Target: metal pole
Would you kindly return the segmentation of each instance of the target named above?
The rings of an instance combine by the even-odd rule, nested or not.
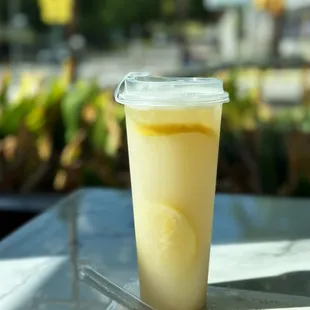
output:
[[[191,59],[189,44],[186,35],[183,30],[184,30],[184,25],[187,19],[187,14],[189,6],[189,1],[187,0],[176,0],[176,10],[178,26],[178,33],[179,47],[181,55],[181,59],[182,67],[187,66],[190,62],[190,57]]]
[[[75,49],[71,46],[70,41],[75,33],[76,35],[76,31],[77,13],[77,4],[76,0],[72,0],[72,18],[70,22],[67,26],[65,30],[66,42],[67,40],[70,55],[71,71],[71,75],[70,73],[71,78],[71,82],[73,82],[76,80],[77,70],[77,58]]]
[[[10,64],[12,73],[12,78],[16,77],[16,71],[19,58],[20,54],[20,50],[18,45],[19,44],[13,41],[10,41],[9,60]],[[14,18],[20,11],[20,0],[9,0],[8,3],[8,7],[9,25],[9,29],[14,31],[15,32],[16,30],[14,24]]]

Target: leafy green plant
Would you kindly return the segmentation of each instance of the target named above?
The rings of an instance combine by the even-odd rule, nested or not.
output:
[[[219,167],[219,174],[222,179],[219,183],[219,191],[223,183],[223,190],[237,192],[246,192],[258,194],[293,195],[309,195],[310,189],[310,114],[309,104],[304,103],[294,108],[272,109],[260,99],[258,88],[251,90],[240,95],[237,82],[238,70],[234,70],[230,72],[221,72],[219,77],[224,80],[225,88],[230,94],[230,103],[223,106],[222,134]],[[230,184],[229,189],[226,184]]]
[[[3,77],[0,88],[0,148],[1,166],[0,190],[28,192],[38,190],[49,190],[53,188],[57,190],[70,190],[83,183],[84,170],[94,171],[102,184],[122,185],[117,180],[117,173],[114,169],[114,159],[120,147],[122,133],[120,124],[124,115],[121,107],[115,105],[110,92],[102,91],[95,81],[83,81],[79,80],[70,86],[64,73],[57,78],[51,80],[37,79],[30,82],[29,76],[21,76],[21,86],[15,98],[8,98],[9,74]]]
[[[0,190],[21,192],[42,191],[68,191],[84,185],[100,185],[122,187],[129,186],[128,158],[125,133],[124,111],[121,105],[114,104],[111,89],[101,90],[95,80],[86,81],[79,80],[69,85],[66,70],[60,76],[49,80],[38,77],[33,78],[28,75],[21,77],[21,87],[14,98],[9,98],[10,74],[6,72],[0,83]],[[305,102],[296,108],[272,109],[260,99],[260,94],[257,88],[241,93],[238,87],[238,69],[219,73],[225,84],[225,88],[230,94],[231,102],[223,106],[223,114],[218,179],[218,190],[226,192],[297,196],[310,195],[310,107]]]

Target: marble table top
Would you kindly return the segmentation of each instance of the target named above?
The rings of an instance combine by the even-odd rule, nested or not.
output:
[[[7,310],[59,310],[86,309],[91,310],[104,309],[112,303],[108,298],[93,290],[78,279],[78,266],[83,263],[91,266],[122,287],[137,279],[137,268],[131,198],[130,192],[110,189],[84,189],[74,193],[15,232],[0,243],[0,310]],[[209,284],[220,287],[302,296],[310,296],[310,200],[229,195],[216,195]]]

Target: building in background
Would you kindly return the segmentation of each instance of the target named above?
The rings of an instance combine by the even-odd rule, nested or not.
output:
[[[277,57],[310,59],[310,0],[207,0],[203,0],[205,8],[216,11],[222,10],[223,14],[219,24],[217,33],[219,46],[219,52],[221,60],[225,62],[233,62],[241,59],[245,60],[257,60]]]
[[[283,34],[283,39],[280,46],[281,53],[287,58],[292,57],[297,57],[305,59],[309,61],[310,59],[310,0],[286,0],[286,8],[287,12],[286,17]]]

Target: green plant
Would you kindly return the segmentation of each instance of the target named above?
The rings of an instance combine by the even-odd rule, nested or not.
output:
[[[224,80],[225,88],[229,93],[231,101],[223,106],[223,111],[219,173],[220,179],[219,188],[225,190],[236,192],[248,192],[258,194],[289,195],[310,195],[310,109],[308,104],[304,103],[294,108],[272,109],[260,99],[258,87],[240,95],[238,84],[238,69],[230,72],[222,72],[218,75]],[[230,184],[228,189],[226,184]]]
[[[114,185],[119,186],[115,169],[114,160],[120,146],[122,133],[120,124],[124,115],[121,107],[115,105],[110,92],[101,90],[95,81],[77,81],[74,85],[69,85],[65,70],[59,77],[48,81],[41,78],[34,78],[28,75],[21,77],[21,86],[15,98],[8,98],[9,74],[5,75],[1,81],[0,102],[0,160],[1,169],[0,190],[27,192],[37,190],[67,190],[72,189],[83,183],[84,171],[87,170],[96,175],[102,184]]]
[[[0,83],[0,190],[21,192],[40,191],[67,191],[75,189],[79,186],[98,185],[125,187],[129,185],[128,158],[125,133],[124,112],[122,106],[114,103],[111,90],[101,90],[95,80],[85,81],[79,80],[72,85],[68,83],[68,72],[64,71],[60,76],[49,80],[36,76],[25,75],[21,77],[21,87],[14,98],[9,98],[10,74],[6,72]],[[295,196],[310,195],[310,109],[308,104],[304,103],[292,109],[272,109],[260,99],[258,87],[240,94],[238,86],[239,70],[220,72],[220,77],[224,80],[225,88],[230,94],[231,102],[223,106],[223,116],[218,175],[218,190],[227,192]]]

